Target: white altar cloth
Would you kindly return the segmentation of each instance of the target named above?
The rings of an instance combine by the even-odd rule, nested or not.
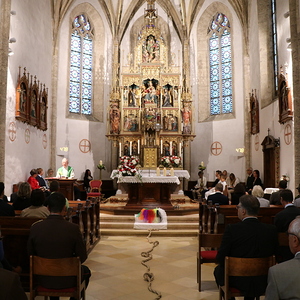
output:
[[[180,181],[178,177],[176,176],[158,176],[154,175],[149,177],[148,174],[143,174],[142,177],[132,176],[127,176],[113,177],[118,179],[117,183],[176,183],[178,186],[180,183]]]

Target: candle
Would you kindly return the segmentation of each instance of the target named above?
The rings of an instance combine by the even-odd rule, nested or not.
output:
[[[172,156],[173,153],[172,148],[172,140],[170,143],[170,155]]]
[[[100,160],[99,163],[99,165],[102,165],[102,160]]]
[[[166,167],[164,167],[163,172],[163,176],[166,176]]]
[[[160,176],[160,171],[159,167],[157,167],[156,172],[156,176]]]
[[[138,154],[140,154],[140,140],[138,138]]]
[[[162,138],[160,142],[161,144],[161,154],[163,154],[163,143]]]
[[[179,157],[181,157],[181,153],[182,149],[181,150],[182,145],[180,141],[179,146]]]
[[[130,141],[130,145],[129,154],[132,155],[132,141]]]
[[[174,176],[174,170],[173,166],[170,170],[170,175],[173,176]]]
[[[123,156],[121,155],[122,151],[122,146],[120,141],[119,146],[119,157]]]

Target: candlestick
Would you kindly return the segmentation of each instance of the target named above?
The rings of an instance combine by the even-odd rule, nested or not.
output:
[[[181,157],[182,147],[181,149],[182,143],[180,141],[179,146],[179,157]]]
[[[172,156],[173,153],[172,148],[172,140],[170,143],[170,155]]]
[[[119,157],[123,156],[121,155],[122,153],[122,145],[120,141],[119,146]]]
[[[161,146],[161,154],[163,154],[163,142],[161,138],[160,142]]]
[[[140,154],[140,140],[138,138],[138,154]]]
[[[130,145],[129,154],[132,155],[132,141],[130,141]]]

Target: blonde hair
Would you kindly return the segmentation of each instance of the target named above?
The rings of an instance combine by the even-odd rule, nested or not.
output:
[[[260,185],[256,185],[253,187],[252,194],[255,198],[256,197],[262,198],[264,196],[264,192],[261,186]]]
[[[27,182],[20,182],[18,186],[18,189],[17,196],[20,197],[30,198],[31,196],[31,192],[32,190],[30,184]]]

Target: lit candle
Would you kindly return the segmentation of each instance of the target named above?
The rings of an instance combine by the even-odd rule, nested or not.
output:
[[[163,176],[166,176],[166,167],[164,167],[163,172]]]
[[[140,140],[138,138],[138,154],[140,154]]]
[[[99,165],[102,165],[102,160],[100,160],[99,163]]]
[[[132,155],[132,141],[130,141],[130,147],[129,152],[130,150],[130,155]]]
[[[163,143],[162,138],[160,142],[161,142],[161,154],[163,154]]]
[[[182,151],[181,147],[182,145],[180,141],[179,146],[179,157],[181,157],[181,151]]]
[[[172,148],[172,140],[170,143],[170,155],[172,156],[173,153]]]
[[[159,167],[157,167],[156,172],[156,176],[160,176],[160,171]]]
[[[119,157],[123,156],[121,155],[122,151],[122,145],[120,141],[119,146]]]
[[[170,175],[173,176],[174,176],[174,170],[173,166],[170,170]]]

